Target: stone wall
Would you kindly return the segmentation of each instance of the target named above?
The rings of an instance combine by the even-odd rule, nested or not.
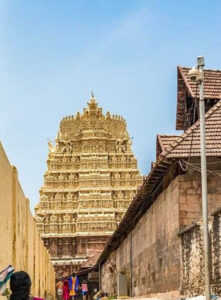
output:
[[[181,294],[184,295],[191,296],[198,295],[202,294],[203,290],[204,280],[204,269],[203,246],[203,242],[202,231],[201,226],[196,224],[197,225],[193,225],[181,234],[182,248],[181,246],[182,256],[182,271],[181,290]]]
[[[30,274],[32,281],[32,294],[35,296],[47,298],[47,299],[54,298],[55,294],[55,275],[53,267],[50,261],[50,257],[41,240],[33,217],[29,207],[29,201],[25,196],[20,185],[16,168],[11,166],[1,144],[0,145],[0,217],[1,221],[0,232],[0,270],[11,264],[15,267],[15,271],[24,270]]]
[[[205,286],[204,281],[205,280],[204,273],[204,261],[203,238],[203,228],[202,221],[188,228],[181,233],[182,249],[182,276],[181,293],[186,296],[192,296],[204,293]],[[218,209],[213,215],[210,219],[209,223],[210,245],[210,256],[211,288],[213,293],[216,294],[221,295],[221,251],[221,209]]]
[[[180,240],[177,235],[179,227],[179,181],[177,177],[167,188],[163,191],[145,214],[139,221],[131,233],[126,238],[116,251],[111,254],[102,266],[101,286],[103,290],[113,294],[117,292],[117,280],[118,274],[122,272],[127,274],[128,282],[128,293],[130,289],[131,275],[132,272],[132,292],[133,296],[150,294],[155,293],[163,293],[179,289],[180,283],[180,272],[179,268],[180,264]],[[131,254],[132,256],[132,269],[131,266]]]
[[[211,239],[212,259],[212,267],[211,271],[212,275],[212,279],[213,289],[214,293],[221,295],[221,209],[217,209],[213,215],[212,225],[211,234]]]
[[[102,290],[113,295],[116,294],[117,294],[117,276],[118,274],[116,266],[116,251],[115,251],[111,253],[105,262],[102,266],[101,271],[101,284]]]
[[[147,295],[160,293],[181,292],[185,294],[193,294],[202,291],[203,276],[202,271],[203,267],[201,234],[197,226],[190,229],[186,233],[181,236],[178,233],[200,219],[202,214],[201,205],[201,186],[199,173],[195,173],[177,176],[157,198],[152,205],[145,213],[133,229],[115,251],[106,260],[102,266],[102,289],[107,292],[113,294],[117,292],[117,280],[119,273],[123,272],[127,274],[128,282],[128,293],[131,286],[131,272],[132,274],[132,294],[135,296]],[[214,232],[212,236],[213,250],[213,269],[214,283],[217,291],[218,286],[216,283],[221,277],[219,269],[221,268],[221,258],[219,253],[221,237],[219,232],[220,222],[218,217],[214,215],[213,222],[213,226]],[[208,177],[208,201],[209,213],[221,206],[221,177],[212,175]]]

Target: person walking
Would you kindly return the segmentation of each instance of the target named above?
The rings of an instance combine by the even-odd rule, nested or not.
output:
[[[11,292],[12,292],[10,296],[10,300],[28,300],[30,299],[31,281],[30,277],[27,273],[23,271],[18,271],[20,272],[16,272],[11,276],[10,283],[10,288]]]
[[[84,280],[82,282],[81,290],[83,291],[81,291],[83,298],[83,300],[87,300],[88,289],[87,282],[88,281]]]
[[[63,296],[63,300],[68,300],[69,298],[69,285],[68,278],[64,278],[62,287],[63,293],[62,292]]]
[[[60,281],[58,281],[56,285],[57,291],[57,298],[58,300],[62,300],[63,299],[62,295],[63,297],[63,283],[60,279]]]
[[[75,273],[73,273],[71,277],[69,279],[69,284],[70,294],[69,294],[72,299],[73,300],[76,298],[79,286],[79,280]]]

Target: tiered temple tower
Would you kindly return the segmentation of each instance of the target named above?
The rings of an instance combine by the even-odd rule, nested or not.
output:
[[[48,168],[44,176],[44,184],[40,191],[40,201],[36,208],[36,221],[46,247],[48,248],[58,276],[65,271],[70,272],[78,270],[82,263],[103,249],[107,241],[121,220],[126,210],[143,180],[139,173],[136,160],[131,148],[131,140],[128,134],[125,120],[121,117],[107,113],[103,116],[102,109],[98,107],[93,94],[82,114],[78,113],[74,116],[69,116],[62,119],[55,145],[49,142]]]

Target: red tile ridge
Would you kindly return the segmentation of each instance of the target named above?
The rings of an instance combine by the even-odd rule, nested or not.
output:
[[[169,147],[171,146],[169,145],[173,143],[175,139],[179,137],[179,135],[173,134],[157,134],[157,143],[159,144],[160,148],[161,149],[159,154],[158,155],[164,151]]]
[[[218,72],[221,72],[221,70],[219,69],[204,69],[204,71]],[[191,69],[191,67],[183,66],[178,66],[178,68],[183,69]]]

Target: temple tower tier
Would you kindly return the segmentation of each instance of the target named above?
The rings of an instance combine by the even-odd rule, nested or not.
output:
[[[111,115],[108,111],[105,116],[99,108],[93,94],[82,114],[78,113],[74,116],[69,116],[62,119],[55,143],[48,142],[49,151],[47,163],[48,168],[44,176],[44,183],[40,191],[40,201],[35,209],[35,218],[42,238],[51,255],[51,259],[57,272],[57,277],[62,276],[64,271],[71,272],[76,271],[90,258],[97,255],[101,252],[109,238],[117,227],[143,180],[139,172],[136,159],[131,148],[131,140],[128,134],[126,122],[121,116]]]

